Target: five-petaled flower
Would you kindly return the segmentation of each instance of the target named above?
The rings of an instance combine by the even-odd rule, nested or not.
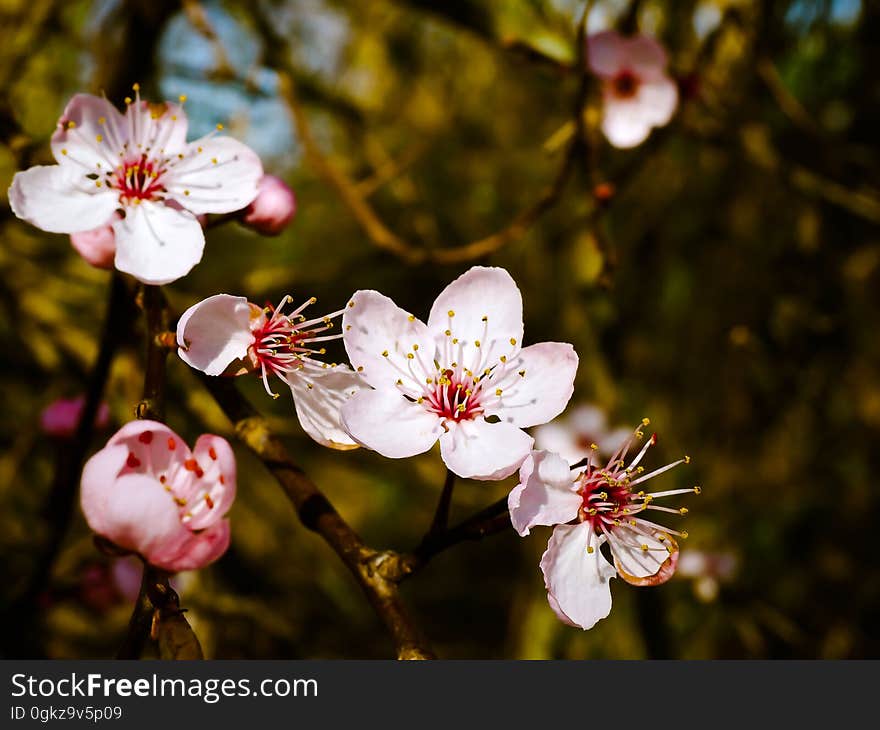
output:
[[[79,233],[112,225],[115,241],[115,267],[149,284],[165,284],[184,276],[201,260],[205,239],[197,215],[241,210],[255,199],[263,172],[260,160],[250,148],[232,138],[211,134],[187,144],[187,118],[180,103],[152,104],[141,99],[136,85],[136,99],[127,98],[124,116],[106,99],[79,93],[67,104],[50,144],[58,165],[33,167],[15,175],[8,197],[15,215],[46,231],[61,233]]]
[[[299,420],[305,432],[321,445],[343,450],[358,447],[340,425],[340,407],[361,385],[361,378],[345,364],[327,364],[314,356],[326,354],[322,342],[340,338],[341,334],[323,334],[334,326],[333,318],[342,314],[342,310],[309,320],[302,312],[317,300],[311,298],[287,314],[282,311],[292,298],[285,296],[277,308],[270,306],[263,308],[251,303],[245,297],[217,294],[193,305],[180,318],[177,328],[178,354],[189,365],[209,375],[239,375],[254,372],[262,378],[266,391],[274,397],[278,397],[270,388],[268,376],[277,376],[290,388]]]
[[[641,34],[628,39],[613,31],[604,31],[587,37],[588,66],[601,80],[604,106],[601,127],[608,141],[617,148],[635,147],[647,138],[652,128],[667,124],[675,111],[678,101],[677,84],[666,74],[667,56],[662,46],[651,37]]]
[[[137,553],[150,564],[171,572],[201,568],[218,559],[228,547],[230,536],[229,520],[224,517],[234,500],[236,488],[236,465],[234,455],[227,441],[219,436],[201,435],[192,452],[179,436],[162,423],[148,420],[127,423],[86,464],[81,479],[81,505],[90,529],[122,548]]]
[[[673,535],[686,539],[687,533],[662,526],[644,517],[649,510],[685,516],[687,509],[655,505],[654,499],[690,493],[700,494],[700,487],[646,493],[639,487],[650,479],[691,459],[685,457],[646,474],[640,464],[647,451],[657,440],[656,434],[650,436],[628,466],[624,463],[629,448],[644,437],[639,427],[604,467],[596,467],[589,459],[586,466],[570,465],[556,453],[533,450],[520,469],[520,484],[510,492],[508,503],[512,524],[521,536],[528,535],[531,527],[538,525],[556,525],[540,563],[551,608],[564,623],[587,629],[609,614],[611,607],[610,579],[617,575],[630,584],[641,586],[657,585],[669,579],[675,571],[680,551]],[[613,565],[600,552],[607,543]]]
[[[409,457],[429,450],[439,439],[443,461],[452,472],[464,478],[501,479],[513,473],[528,455],[534,440],[520,429],[548,422],[563,410],[572,394],[578,358],[570,344],[548,342],[522,348],[523,315],[521,293],[506,270],[498,268],[474,267],[450,284],[434,302],[426,325],[394,304],[392,300],[373,290],[355,292],[343,317],[343,339],[351,363],[373,389],[363,389],[342,406],[342,422],[355,441],[390,458]]]

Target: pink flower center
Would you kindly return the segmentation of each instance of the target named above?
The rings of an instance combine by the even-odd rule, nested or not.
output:
[[[149,159],[145,154],[132,161],[126,161],[115,170],[114,177],[109,180],[110,184],[120,192],[120,202],[124,205],[136,201],[147,200],[151,201],[160,199],[160,194],[166,191],[160,179],[164,171],[159,162]]]
[[[610,84],[611,90],[614,96],[620,99],[632,98],[637,92],[640,82],[637,76],[631,70],[623,70],[611,79]]]
[[[308,319],[300,313],[317,300],[313,297],[289,314],[283,314],[283,307],[293,299],[286,295],[277,307],[268,305],[260,316],[253,319],[251,325],[254,341],[249,350],[251,360],[260,371],[267,392],[274,397],[279,397],[268,387],[268,374],[274,374],[290,385],[288,377],[291,373],[304,370],[307,366],[326,367],[323,363],[317,364],[312,361],[312,355],[322,355],[326,353],[325,347],[314,348],[315,343],[341,338],[342,334],[326,335],[320,334],[334,327],[332,319],[341,314],[343,310],[322,317]]]
[[[484,412],[479,402],[482,385],[463,373],[456,374],[452,369],[446,369],[435,380],[433,389],[424,396],[428,409],[445,419],[449,419],[456,422],[467,420],[472,420]]]

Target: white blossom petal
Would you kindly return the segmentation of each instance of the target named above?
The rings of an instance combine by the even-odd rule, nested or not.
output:
[[[105,187],[97,188],[92,181],[67,167],[54,166],[37,166],[15,174],[9,193],[10,205],[16,216],[45,231],[57,233],[77,233],[98,228],[108,223],[119,206],[117,195]]]
[[[115,265],[118,270],[128,273],[147,284],[166,284],[184,276],[201,260],[205,241],[202,227],[194,216],[184,211],[180,211],[165,205],[145,201],[140,204],[126,207],[126,218],[113,224],[117,246]]]
[[[568,522],[576,517],[582,502],[582,497],[576,493],[576,485],[573,480],[569,464],[557,454],[545,451],[532,451],[520,469],[520,483],[509,493],[508,504],[512,524],[521,536],[528,535],[531,527],[538,525],[554,525]]]
[[[178,354],[189,366],[213,376],[220,375],[235,361],[244,358],[255,338],[250,328],[251,307],[246,298],[221,293],[210,297],[188,308],[179,319],[177,329]]]
[[[449,469],[460,477],[484,480],[500,480],[514,473],[520,466],[528,455],[533,443],[532,437],[509,423],[489,423],[480,418],[449,425],[449,431],[440,437],[441,453],[444,462]]]
[[[257,197],[259,182],[263,175],[262,163],[254,151],[242,143],[229,137],[211,137],[194,141],[188,145],[182,159],[172,162],[163,179],[167,191],[182,207],[196,214],[227,213],[243,209]]]
[[[317,442],[325,446],[341,450],[356,448],[359,444],[352,439],[342,426],[341,415],[342,406],[363,387],[364,383],[358,375],[345,365],[340,365],[323,367],[314,365],[290,374],[287,379],[290,385],[299,422],[307,434]]]
[[[342,406],[342,422],[346,431],[356,442],[389,458],[406,458],[428,451],[434,444],[443,432],[440,419],[417,404],[410,402],[395,390],[384,389],[380,390],[361,390]]]
[[[611,605],[610,579],[616,575],[615,568],[602,556],[599,544],[589,522],[583,522],[576,525],[559,525],[554,530],[540,564],[552,606],[559,610],[571,623],[588,630],[610,613]]]

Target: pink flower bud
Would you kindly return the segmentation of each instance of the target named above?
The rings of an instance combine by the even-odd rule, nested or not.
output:
[[[294,194],[290,187],[279,178],[272,175],[264,175],[260,182],[257,196],[254,200],[246,209],[242,220],[244,224],[262,234],[269,236],[278,235],[285,229],[292,219],[296,211],[296,202]]]
[[[230,526],[225,516],[236,496],[236,463],[231,447],[225,439],[212,435],[201,435],[192,452],[178,435],[162,423],[146,420],[126,423],[84,467],[81,483],[81,507],[92,530],[121,548],[136,553],[153,566],[171,572],[201,568],[219,558],[229,546]]]
[[[41,430],[48,435],[60,438],[69,438],[73,436],[80,418],[85,402],[85,396],[81,396],[71,399],[58,399],[45,408],[41,415]],[[99,406],[95,419],[94,426],[99,429],[106,427],[109,420],[109,406],[103,402]]]
[[[88,263],[97,268],[108,269],[113,269],[116,250],[116,243],[114,229],[111,225],[121,217],[115,213],[113,218],[106,225],[90,230],[70,234],[70,240],[73,247]]]

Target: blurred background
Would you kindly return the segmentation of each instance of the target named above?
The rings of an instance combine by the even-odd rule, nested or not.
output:
[[[165,290],[177,312],[217,291],[261,301],[318,296],[321,312],[337,309],[358,288],[376,288],[423,318],[442,287],[476,262],[505,266],[525,295],[526,342],[572,341],[581,360],[573,404],[594,403],[614,429],[648,416],[661,438],[649,468],[690,453],[693,463],[662,476],[662,488],[703,487],[702,496],[690,498],[681,571],[662,587],[641,590],[613,580],[613,613],[587,633],[561,624],[548,607],[538,562],[550,530],[519,539],[512,530],[448,550],[403,586],[404,596],[441,658],[863,658],[880,656],[880,576],[874,551],[880,409],[880,182],[877,131],[880,120],[880,6],[857,0],[601,0],[588,4],[587,33],[609,28],[653,34],[666,45],[681,101],[673,121],[632,151],[612,149],[594,130],[597,90],[584,82],[577,30],[585,5],[574,0],[431,0],[202,2],[166,0],[0,0],[0,191],[19,168],[53,163],[47,142],[65,102],[77,91],[105,92],[118,105],[136,81],[148,99],[174,99],[186,93],[191,139],[221,122],[296,191],[299,209],[291,227],[278,238],[261,237],[233,223],[210,229],[203,263]],[[3,656],[112,657],[124,634],[138,569],[98,553],[77,506],[48,566],[41,564],[59,531],[50,496],[66,443],[41,429],[40,412],[56,399],[81,395],[98,348],[110,273],[92,268],[72,250],[67,236],[46,234],[16,219],[5,204],[0,211],[0,401],[0,542],[3,608],[27,602],[27,627],[3,621]],[[306,531],[262,464],[237,444],[239,479],[231,549],[212,567],[175,581],[209,658],[386,658],[391,644],[348,572],[318,537]],[[284,437],[299,462],[370,545],[404,550],[416,544],[430,522],[445,474],[438,453],[396,462],[364,450],[342,453],[322,449],[301,432],[287,394],[272,402],[257,380],[238,383]],[[408,249],[435,254],[505,231],[501,246],[450,262],[413,262],[382,248],[307,152],[278,71],[294,80],[298,112],[322,157]],[[228,422],[187,366],[169,357],[168,423],[190,443],[205,430],[231,437]],[[89,455],[131,414],[144,382],[141,322],[115,354],[105,395],[110,423],[93,437]],[[499,483],[459,482],[453,499],[453,522],[506,495],[514,479]],[[552,189],[578,132],[585,132],[559,185]]]

